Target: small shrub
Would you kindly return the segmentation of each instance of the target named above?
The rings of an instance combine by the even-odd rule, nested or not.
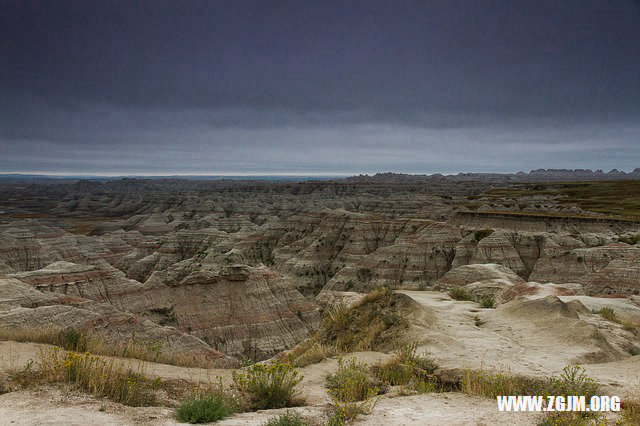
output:
[[[598,312],[602,317],[610,321],[616,321],[617,317],[614,311],[611,307],[603,307],[605,308],[601,308]]]
[[[81,352],[85,352],[87,348],[87,343],[86,339],[82,333],[77,330],[73,328],[69,328],[62,330],[59,334],[59,345],[68,350]]]
[[[181,402],[176,410],[176,419],[181,422],[190,423],[206,423],[215,422],[224,419],[237,411],[238,405],[234,399],[224,394],[221,388],[216,389],[211,389],[195,395]]]
[[[326,379],[326,384],[329,389],[328,393],[334,399],[340,402],[353,402],[366,400],[378,394],[378,389],[371,379],[368,372],[369,370],[367,364],[358,362],[354,359],[345,362],[340,357],[338,370],[333,374],[328,375]]]
[[[481,230],[476,230],[474,233],[474,239],[478,242],[479,242],[483,239],[491,235],[494,231],[493,229],[479,229]]]
[[[250,399],[251,406],[255,409],[261,409],[282,408],[292,406],[294,398],[297,393],[297,387],[302,380],[303,376],[290,363],[277,360],[272,362],[263,364],[255,364],[247,368],[245,372],[233,372],[233,380],[238,389]]]
[[[624,330],[629,331],[635,333],[638,331],[638,326],[637,322],[629,320],[618,320],[617,322],[622,325]]]
[[[475,300],[474,296],[467,292],[464,288],[458,287],[454,287],[450,289],[448,293],[451,298],[455,300],[464,301],[475,301]]]
[[[343,425],[355,419],[358,415],[363,414],[370,413],[377,402],[377,395],[379,391],[371,379],[368,372],[367,364],[358,362],[354,358],[346,362],[339,358],[339,367],[335,374],[328,375],[326,381],[328,392],[333,401],[332,409],[325,425],[334,426]]]
[[[483,308],[493,309],[496,307],[496,303],[495,298],[491,295],[487,295],[489,296],[483,296],[480,300],[480,306]]]
[[[599,387],[597,383],[586,375],[586,371],[581,366],[568,365],[563,370],[559,378],[554,379],[551,386],[556,395],[584,395],[587,400],[597,392]]]
[[[309,424],[303,420],[300,415],[294,412],[287,411],[287,412],[277,417],[273,418],[262,424],[262,426],[306,426]]]

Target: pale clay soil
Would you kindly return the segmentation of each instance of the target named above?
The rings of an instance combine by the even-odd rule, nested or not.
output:
[[[480,309],[476,303],[452,301],[445,293],[433,292],[402,291],[421,304],[424,310],[411,319],[413,338],[419,342],[419,351],[430,353],[440,366],[491,370],[546,377],[556,374],[572,360],[598,350],[591,338],[579,334],[589,326],[582,322],[569,322],[573,327],[562,326],[568,321],[551,315],[513,316],[501,309]],[[35,390],[22,390],[0,395],[0,424],[131,425],[175,425],[173,409],[164,407],[128,407],[59,387],[43,387]],[[495,400],[454,393],[443,393],[396,397],[381,397],[372,413],[358,418],[357,425],[536,425],[542,416],[536,413],[498,413]],[[603,390],[608,394],[624,396],[637,394],[640,383],[640,357],[628,357],[620,360],[595,364],[583,364],[590,376],[605,386]],[[304,379],[301,385],[301,396],[308,406],[292,408],[306,419],[321,423],[330,400],[324,387],[325,376],[337,368],[337,360],[331,359],[302,369]],[[215,382],[219,376],[226,385],[231,382],[231,370],[211,370],[150,363],[143,363],[148,376],[204,383]],[[0,371],[23,368],[31,359],[36,359],[41,344],[0,342]],[[258,425],[286,410],[270,410],[237,415],[218,424],[224,425]],[[580,301],[590,309],[619,303],[620,309],[638,315],[629,301],[580,297]],[[382,363],[390,355],[374,352],[361,352],[351,355],[370,364]],[[599,323],[600,319],[595,316],[587,320],[604,328],[610,327],[612,333],[619,333],[617,326]],[[485,322],[479,328],[475,324],[475,315]]]

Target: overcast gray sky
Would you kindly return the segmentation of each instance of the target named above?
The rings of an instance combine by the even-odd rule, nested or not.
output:
[[[640,166],[640,3],[636,1],[514,1],[190,1],[53,1],[0,0],[0,172],[123,174],[347,174],[389,171],[420,173],[472,171],[514,171],[538,168],[594,168],[631,170]]]

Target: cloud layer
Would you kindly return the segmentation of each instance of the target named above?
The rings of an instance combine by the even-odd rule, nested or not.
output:
[[[580,167],[632,169],[640,165],[640,8],[637,2],[580,1],[570,2],[370,2],[197,2],[179,1],[97,2],[53,2],[4,1],[0,19],[0,172],[196,174],[295,173],[347,174],[390,170],[421,173],[471,171],[512,171],[543,167]]]

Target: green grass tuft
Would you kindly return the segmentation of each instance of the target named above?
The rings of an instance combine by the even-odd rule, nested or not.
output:
[[[227,396],[220,390],[209,390],[196,395],[180,403],[176,410],[176,419],[181,422],[190,423],[207,423],[216,422],[224,419],[238,411],[238,405],[232,398]]]
[[[480,299],[479,303],[482,308],[494,309],[496,306],[496,302],[494,296],[490,295],[486,296],[484,296]]]

